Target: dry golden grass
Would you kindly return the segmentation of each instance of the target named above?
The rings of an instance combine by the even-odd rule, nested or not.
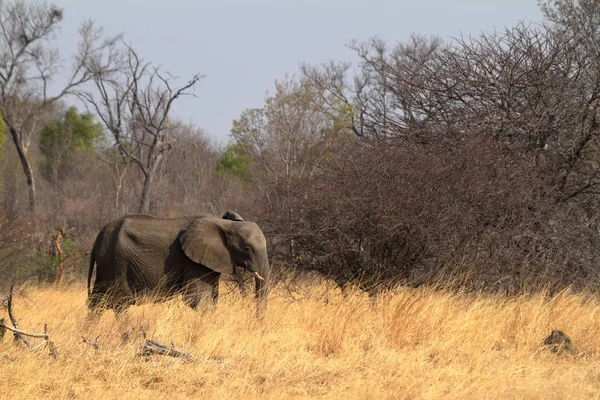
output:
[[[14,345],[8,334],[0,344],[0,399],[103,399],[274,398],[360,398],[486,399],[497,398],[557,399],[600,397],[600,299],[564,293],[549,299],[541,295],[509,299],[405,289],[383,296],[375,305],[365,295],[355,294],[343,298],[323,285],[313,285],[311,298],[293,301],[280,290],[275,290],[270,300],[268,315],[262,324],[255,320],[252,301],[234,294],[222,296],[215,312],[202,314],[190,310],[179,300],[133,307],[123,319],[116,320],[113,312],[106,312],[98,322],[86,320],[85,289],[80,287],[59,289],[30,287],[15,298],[15,312],[23,329],[41,332],[45,321],[60,353],[57,359],[49,357],[46,349],[33,353]],[[141,325],[147,328],[149,338],[194,353],[199,359],[188,364],[172,357],[153,356],[148,361],[134,356],[144,339],[138,329],[126,344],[121,344],[121,334],[132,327]],[[541,343],[553,328],[563,329],[574,340],[575,354],[558,355],[541,349]],[[81,336],[91,337],[99,335],[100,350],[82,343]]]

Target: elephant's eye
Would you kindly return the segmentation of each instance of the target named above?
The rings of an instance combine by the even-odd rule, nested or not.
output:
[[[246,252],[251,252],[252,250],[251,246],[250,245],[246,245],[244,248]]]

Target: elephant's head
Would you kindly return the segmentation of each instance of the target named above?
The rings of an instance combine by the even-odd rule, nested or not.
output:
[[[270,267],[267,252],[265,236],[256,223],[247,221],[239,221],[217,218],[199,218],[193,221],[181,237],[181,242],[184,253],[192,260],[220,273],[233,274],[233,266],[242,267],[254,275],[256,283],[256,296],[261,305],[259,311],[264,313],[270,275]]]

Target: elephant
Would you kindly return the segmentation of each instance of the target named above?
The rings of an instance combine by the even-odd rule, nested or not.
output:
[[[222,217],[223,219],[227,219],[235,221],[243,221],[243,218],[238,214],[234,212],[230,211],[226,211],[223,215]],[[207,216],[204,214],[203,214],[203,215]]]
[[[144,214],[127,215],[105,224],[98,233],[91,252],[87,283],[88,293],[88,309],[95,314],[111,308],[119,315],[131,305],[139,304],[145,295],[151,295],[153,301],[160,301],[182,293],[185,304],[195,309],[201,304],[216,305],[218,298],[218,285],[221,274],[233,274],[237,266],[254,274],[258,316],[265,316],[270,274],[266,237],[256,223],[243,220],[238,214],[228,211],[221,218],[208,214],[203,214],[171,218],[165,218]],[[96,265],[96,278],[92,289],[91,284],[94,265]]]

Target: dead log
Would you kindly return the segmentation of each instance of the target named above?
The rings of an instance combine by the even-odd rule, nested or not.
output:
[[[195,360],[195,356],[191,354],[176,348],[173,344],[169,347],[152,340],[146,338],[146,342],[142,345],[138,356],[147,357],[151,355],[162,355],[174,357],[181,358],[187,361]]]
[[[153,340],[149,339],[146,330],[142,325],[139,329],[145,341],[141,346],[136,356],[145,358],[154,355],[160,355],[169,356],[182,359],[186,361],[190,361],[196,359],[196,358],[193,354],[185,352],[175,347],[172,342],[170,347],[159,343]],[[130,337],[137,328],[133,327],[121,335],[122,341],[123,344],[127,343]]]

